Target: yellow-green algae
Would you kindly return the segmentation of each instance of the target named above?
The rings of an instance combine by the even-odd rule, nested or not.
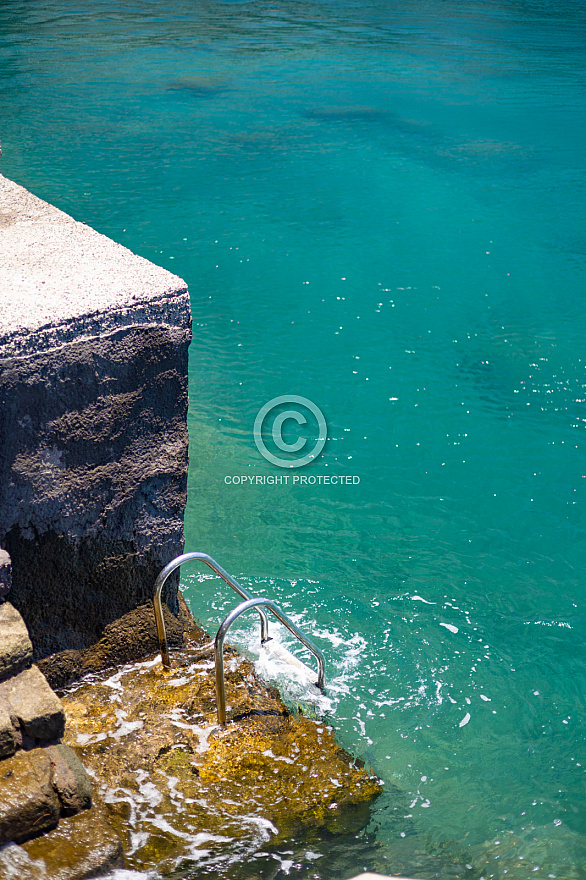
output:
[[[381,790],[381,782],[354,762],[337,744],[330,727],[288,712],[276,690],[260,685],[248,660],[226,649],[226,698],[229,723],[224,730],[217,725],[213,660],[201,656],[202,643],[188,638],[185,648],[174,655],[174,668],[165,671],[157,659],[94,676],[62,697],[67,717],[66,741],[76,749],[94,781],[95,797],[123,841],[128,868],[170,870],[178,863],[239,846],[247,849],[271,838],[275,843],[303,828],[321,828],[335,834],[361,828],[368,819],[370,805]]]
[[[47,834],[24,843],[22,847],[28,857],[28,862],[23,861],[19,864],[18,875],[19,880],[72,880],[72,878],[100,876],[107,871],[123,865],[123,856],[120,841],[95,805],[92,809],[61,820],[58,826]],[[8,872],[8,878],[14,878],[15,874]],[[5,876],[0,866],[0,877]]]

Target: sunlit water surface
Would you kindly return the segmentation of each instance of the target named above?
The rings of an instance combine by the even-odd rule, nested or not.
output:
[[[276,600],[324,651],[328,665],[328,717],[345,746],[368,761],[390,789],[375,807],[370,828],[352,842],[323,841],[313,850],[293,840],[288,851],[204,869],[237,877],[348,877],[365,867],[447,877],[462,863],[470,876],[582,878],[586,869],[585,630],[586,377],[584,264],[585,8],[580,2],[489,0],[322,0],[126,2],[4,1],[0,7],[0,117],[4,174],[130,248],[187,279],[193,300],[194,336],[190,357],[190,468],[186,547],[207,551],[254,592]],[[260,457],[251,433],[256,414],[266,401],[283,394],[303,394],[323,410],[330,434],[320,459],[299,470],[282,470]],[[181,579],[194,614],[213,630],[236,600],[211,573],[185,567]],[[359,476],[352,485],[292,485],[292,474]],[[235,626],[233,641],[255,653],[256,621],[252,615]],[[230,485],[225,477],[286,475],[289,485]]]

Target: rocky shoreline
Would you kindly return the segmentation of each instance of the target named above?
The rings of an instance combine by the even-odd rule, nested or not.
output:
[[[92,811],[92,787],[88,775],[75,751],[63,742],[65,715],[63,706],[38,668],[32,664],[32,646],[22,617],[10,603],[4,602],[0,607],[0,631],[3,635],[0,650],[0,878],[26,880],[77,880],[122,864],[122,848],[120,840]],[[35,849],[35,837],[43,841],[40,856],[60,838],[73,835],[78,840],[77,855],[68,866],[59,872],[47,873],[44,858],[31,857],[30,844]],[[84,814],[91,810],[91,819]]]
[[[166,581],[163,599],[168,641],[173,650],[174,670],[164,670],[157,658],[158,642],[152,603],[154,583],[163,566],[183,552],[187,475],[188,348],[191,338],[191,300],[184,281],[77,221],[0,175],[0,880],[85,880],[122,865],[158,871],[222,856],[223,850],[247,852],[264,839],[278,840],[300,828],[324,829],[334,835],[363,822],[381,784],[338,747],[329,727],[289,712],[277,693],[259,683],[249,662],[226,650],[227,728],[217,725],[213,664],[201,649],[208,636],[196,627],[178,592],[178,571]]]
[[[219,859],[226,850],[250,852],[269,840],[276,845],[304,829],[336,835],[364,828],[372,802],[382,790],[380,781],[337,745],[332,730],[317,720],[291,713],[276,690],[259,682],[248,659],[226,648],[227,727],[217,724],[214,665],[209,649],[209,636],[195,624],[185,605],[181,611],[186,633],[174,632],[173,669],[164,669],[159,656],[152,608],[137,609],[135,639],[122,640],[109,657],[107,649],[114,635],[108,632],[100,644],[75,656],[45,662],[53,679],[69,680],[59,699],[32,658],[32,645],[21,614],[7,601],[0,605],[0,630],[3,635],[0,663],[0,880],[84,880],[123,866],[136,870],[169,872]],[[84,677],[71,683],[72,670],[85,671]],[[131,629],[128,619],[120,632]]]
[[[158,657],[91,678],[62,697],[68,721],[65,741],[78,751],[93,780],[96,800],[123,841],[127,867],[145,871],[156,868],[164,873],[193,864],[200,866],[221,858],[226,848],[252,852],[263,841],[282,842],[305,828],[336,834],[365,827],[371,804],[381,791],[381,782],[338,746],[331,729],[318,721],[291,714],[275,690],[259,682],[249,661],[234,651],[226,651],[226,689],[229,722],[225,729],[217,724],[213,659],[202,649],[209,639],[206,634],[194,628],[187,636],[183,648],[173,654],[174,668],[165,671]]]

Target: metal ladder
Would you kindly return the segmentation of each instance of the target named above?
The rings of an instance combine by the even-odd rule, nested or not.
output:
[[[308,637],[304,636],[296,626],[274,602],[262,597],[254,597],[230,575],[210,556],[201,552],[190,552],[177,557],[165,566],[156,579],[153,600],[157,630],[162,662],[165,668],[171,668],[161,597],[163,587],[170,574],[185,562],[196,560],[204,562],[245,600],[229,613],[220,626],[214,642],[216,688],[218,724],[226,726],[226,712],[223,649],[224,638],[233,622],[243,613],[252,608],[256,608],[260,617],[261,645],[270,640],[268,632],[268,621],[263,607],[268,608],[274,615],[318,660],[318,672],[317,687],[323,690],[325,679],[325,662],[321,652]]]

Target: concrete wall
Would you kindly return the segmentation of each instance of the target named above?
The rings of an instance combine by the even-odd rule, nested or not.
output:
[[[181,279],[139,257],[39,199],[0,175],[0,544],[12,557],[11,603],[21,612],[31,635],[35,660],[65,649],[86,647],[98,640],[106,625],[152,598],[154,578],[165,563],[182,551],[187,474],[187,350],[192,335],[188,290]],[[176,580],[170,583],[167,600],[172,611],[177,612]]]

